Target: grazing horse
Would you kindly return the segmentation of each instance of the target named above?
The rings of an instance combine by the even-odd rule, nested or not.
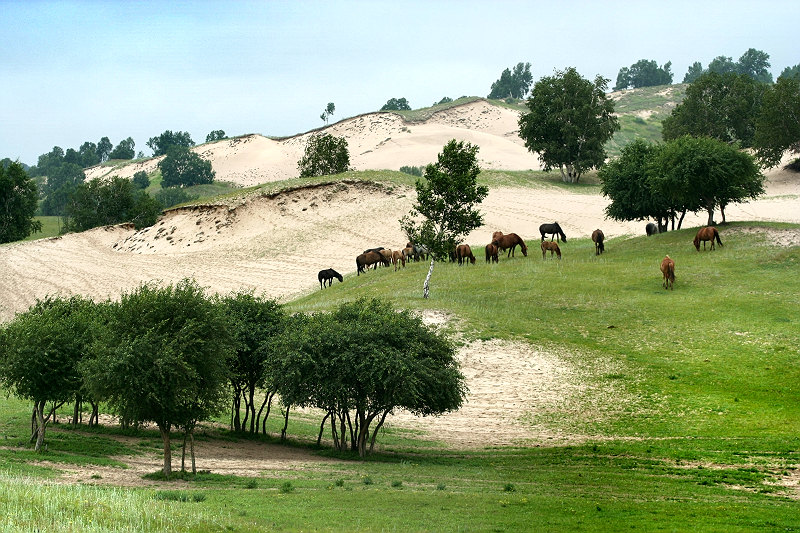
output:
[[[567,242],[567,238],[560,226],[557,222],[553,222],[555,223],[549,224],[548,223],[540,225],[539,230],[541,234],[541,240],[544,241],[546,234],[551,234],[551,241],[555,238],[557,242],[559,235],[563,242]]]
[[[663,282],[662,286],[666,289],[674,290],[675,272],[675,265],[674,261],[667,255],[662,261],[660,267],[661,271],[663,275]]]
[[[655,235],[656,234],[660,233],[659,229],[657,225],[651,222],[646,225],[646,232],[647,236]]]
[[[492,243],[488,243],[485,248],[486,262],[493,262],[498,263],[498,246]]]
[[[456,249],[455,254],[459,265],[465,264],[468,259],[470,263],[475,264],[476,260],[473,254],[469,245],[463,244],[457,246]]]
[[[596,251],[596,255],[599,255],[604,252],[604,234],[599,228],[593,231],[591,236],[592,240],[595,244]]]
[[[512,257],[515,253],[515,247],[519,245],[524,256],[527,256],[527,246],[522,238],[515,233],[504,234],[500,231],[493,232],[492,240],[492,244],[498,247],[499,251],[504,251],[508,249],[507,257]]]
[[[700,241],[703,241],[703,248],[705,251],[706,241],[711,241],[711,250],[715,250],[715,240],[721,247],[724,244],[721,242],[718,230],[712,226],[707,226],[700,229],[697,233],[693,241],[693,243],[698,252],[700,248]]]
[[[561,252],[559,247],[557,243],[552,241],[541,241],[541,247],[544,260],[546,257],[546,252],[550,251],[551,255],[551,259],[553,257],[553,253],[557,254],[558,259],[561,260]]]
[[[392,264],[393,256],[393,251],[390,249],[382,249],[378,251],[383,257],[386,261],[385,263],[387,267],[391,262]]]
[[[406,246],[406,250],[411,249],[411,255],[415,261],[419,261],[420,259],[427,260],[429,251],[426,247],[422,245],[418,245],[411,242],[408,242]],[[409,255],[407,253],[407,258]]]
[[[374,251],[369,252],[360,254],[356,259],[357,269],[357,275],[365,271],[365,269],[380,262],[386,266],[390,263],[378,252]]]
[[[392,262],[394,265],[394,270],[397,271],[401,264],[404,269],[406,261],[404,250],[394,250],[392,253]]]
[[[333,278],[337,279],[341,282],[343,282],[343,277],[338,272],[331,268],[319,271],[318,275],[318,279],[320,283],[321,289],[325,287],[327,282],[327,286],[332,286]]]

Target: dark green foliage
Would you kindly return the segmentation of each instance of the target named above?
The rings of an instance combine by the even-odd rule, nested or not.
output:
[[[212,183],[215,175],[210,161],[205,160],[187,147],[179,146],[171,146],[166,156],[158,165],[162,173],[162,187],[187,186]]]
[[[142,228],[151,226],[156,223],[164,208],[160,202],[152,197],[144,191],[134,191],[134,202],[133,206],[129,212],[128,221],[133,223],[137,230]]]
[[[593,83],[581,77],[575,68],[571,67],[564,71],[556,71],[555,75],[541,78],[534,86],[527,103],[529,112],[522,114],[519,120],[520,135],[529,151],[537,152],[546,172],[558,167],[565,182],[578,182],[585,171],[602,166],[606,156],[604,145],[620,127],[618,120],[614,115],[614,102],[606,97],[607,80],[598,75]]]
[[[217,141],[227,139],[226,133],[222,130],[213,130],[207,135],[206,139],[206,143],[214,142]]]
[[[135,155],[135,144],[132,138],[130,137],[122,141],[109,153],[108,158],[111,159],[126,160],[133,159]]]
[[[21,164],[17,162],[11,162],[7,165],[5,159],[0,167],[0,244],[24,239],[34,232],[41,231],[42,223],[33,219],[38,203],[38,191],[35,182],[25,171]]]
[[[330,117],[331,117],[335,110],[335,105],[333,102],[329,102],[326,107],[323,111],[320,117],[327,125],[328,122]]]
[[[721,56],[716,56],[709,64],[707,72],[719,74],[736,73],[737,67],[731,57]]]
[[[660,68],[654,60],[642,59],[629,67],[624,67],[620,69],[615,86],[613,90],[622,90],[630,88],[637,88],[671,84],[673,79],[673,75],[671,71],[671,62],[667,62]]]
[[[166,209],[172,206],[193,201],[199,198],[199,196],[190,194],[181,188],[177,187],[169,187],[160,190],[155,195],[155,199]]]
[[[99,164],[101,160],[97,150],[97,145],[91,142],[86,142],[81,145],[78,153],[80,157],[82,167],[87,168]]]
[[[713,73],[721,75],[730,74],[736,74],[745,75],[759,83],[772,84],[772,75],[768,70],[770,66],[769,55],[765,52],[750,47],[735,63],[731,57],[723,56],[718,56],[710,62],[707,69],[704,71],[700,62],[694,62],[689,68],[684,78],[683,83],[693,83],[704,74]]]
[[[310,136],[303,156],[298,163],[298,168],[301,177],[311,177],[338,174],[348,170],[350,161],[347,140],[342,137],[337,137],[327,133],[318,133]]]
[[[683,84],[692,83],[703,74],[704,71],[701,62],[694,62],[688,69],[683,81]]]
[[[495,99],[502,99],[509,98],[519,99],[524,98],[531,86],[533,79],[530,69],[532,64],[519,62],[513,69],[513,72],[507,68],[501,73],[501,77],[491,85],[490,93],[486,98]]]
[[[67,207],[65,229],[69,231],[84,231],[95,227],[116,224],[123,222],[133,222],[138,229],[153,224],[161,211],[161,206],[143,191],[137,191],[130,180],[114,176],[109,180],[93,179],[88,182],[77,185],[71,193]]]
[[[423,167],[413,166],[401,166],[399,170],[404,173],[414,176],[421,177],[423,174]]]
[[[763,101],[756,122],[754,145],[759,160],[766,166],[775,166],[779,164],[785,150],[791,149],[796,153],[800,151],[800,77],[781,76],[775,85],[766,88],[763,97]]]
[[[783,70],[779,76],[778,80],[784,77],[791,78],[800,79],[800,64],[791,67],[787,67]]]
[[[403,110],[412,110],[406,98],[403,97],[398,99],[394,98],[389,99],[385,105],[381,107],[380,111]]]
[[[83,170],[79,165],[72,163],[63,163],[55,167],[49,167],[47,175],[47,179],[43,187],[43,191],[44,198],[41,205],[41,211],[44,216],[64,216],[66,213],[66,208],[71,194],[78,185],[84,182],[85,178],[85,174]]]
[[[190,148],[195,145],[188,132],[184,132],[178,131],[173,133],[171,130],[166,130],[157,137],[151,137],[146,144],[152,150],[154,156],[158,156],[167,154],[170,148],[174,146],[186,148]]]
[[[97,156],[100,162],[103,162],[107,160],[112,149],[112,144],[108,137],[102,137],[97,146],[96,151]]]
[[[150,184],[150,180],[146,172],[142,171],[137,171],[134,175],[132,179],[132,183],[136,189],[146,189]]]
[[[453,99],[449,97],[445,96],[439,102],[433,105],[440,105],[453,102]]]

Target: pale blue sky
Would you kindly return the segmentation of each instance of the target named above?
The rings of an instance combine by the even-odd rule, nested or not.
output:
[[[234,1],[0,1],[0,101],[2,108],[0,155],[34,165],[39,155],[57,145],[66,150],[107,135],[114,145],[129,135],[146,155],[146,140],[166,130],[188,131],[197,144],[212,130],[223,129],[229,136],[250,133],[278,136],[291,135],[324,125],[319,117],[328,102],[337,105],[332,121],[379,109],[389,98],[406,97],[413,108],[426,107],[446,96],[485,96],[504,68],[530,61],[535,79],[572,65],[587,79],[600,73],[614,84],[618,70],[643,58],[672,63],[675,82],[680,82],[690,64],[699,60],[705,66],[719,54],[737,59],[750,47],[769,53],[774,77],[785,67],[800,63],[796,26],[800,9],[799,1],[561,1],[396,1],[256,2]]]

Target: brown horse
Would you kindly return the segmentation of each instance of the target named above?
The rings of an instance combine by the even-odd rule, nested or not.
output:
[[[541,247],[543,255],[543,259],[547,258],[546,257],[546,252],[550,251],[552,259],[553,253],[557,254],[558,259],[561,260],[561,252],[559,247],[557,243],[553,241],[541,241]]]
[[[705,251],[706,241],[711,241],[711,250],[715,250],[715,240],[721,247],[724,244],[721,242],[718,230],[712,226],[707,226],[700,229],[695,236],[693,243],[698,252],[700,248],[700,242],[703,241],[703,248]]]
[[[369,252],[358,255],[356,259],[357,269],[357,275],[365,271],[365,269],[380,262],[385,266],[389,265],[388,261],[377,251],[369,251]]]
[[[498,263],[498,247],[492,243],[488,243],[485,248],[486,262],[493,262]]]
[[[675,262],[667,255],[662,261],[660,267],[661,271],[663,275],[663,282],[662,286],[666,289],[674,290],[675,272]]]
[[[457,246],[455,253],[457,261],[459,265],[465,264],[468,259],[471,264],[475,264],[476,260],[473,254],[469,245],[463,244]]]
[[[596,251],[596,255],[601,255],[604,251],[604,234],[599,228],[593,231],[591,236],[592,240],[595,244]]]
[[[405,267],[406,261],[404,251],[400,250],[394,250],[392,253],[392,262],[394,265],[394,270],[397,271],[400,266]]]
[[[523,256],[527,256],[527,246],[523,240],[515,233],[504,234],[500,231],[493,232],[492,240],[492,244],[498,247],[499,251],[504,251],[508,249],[507,257],[511,257],[514,256],[515,248],[518,244],[520,246]]]

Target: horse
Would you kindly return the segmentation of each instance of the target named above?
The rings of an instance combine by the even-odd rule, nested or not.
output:
[[[459,265],[465,264],[468,259],[471,264],[475,264],[476,260],[473,254],[469,245],[463,244],[457,246],[455,252],[457,260]]]
[[[524,256],[527,256],[527,246],[522,238],[515,233],[504,234],[500,231],[493,232],[492,240],[492,244],[498,247],[499,251],[504,251],[508,249],[507,257],[511,257],[514,256],[516,246],[519,245]]]
[[[486,262],[488,263],[493,262],[498,263],[498,246],[492,243],[488,243],[485,248]]]
[[[357,275],[365,271],[365,269],[380,262],[386,266],[389,264],[383,256],[379,252],[373,251],[360,254],[356,259],[357,271]]]
[[[601,255],[604,251],[604,234],[599,228],[593,231],[591,236],[592,240],[595,244],[596,251],[596,255]]]
[[[661,271],[663,275],[663,282],[662,286],[666,289],[674,290],[675,272],[675,265],[674,261],[667,254],[662,261],[660,267]]]
[[[721,247],[724,244],[721,242],[718,230],[712,226],[707,226],[700,229],[697,233],[693,241],[694,245],[698,252],[700,248],[700,241],[703,241],[703,248],[705,251],[706,241],[711,241],[711,250],[715,250],[715,240]]]
[[[404,250],[394,250],[392,253],[392,262],[394,265],[394,270],[397,271],[401,263],[404,269],[406,261]]]
[[[382,249],[378,251],[383,257],[386,260],[385,265],[388,266],[393,260],[393,251],[390,249]]]
[[[651,222],[646,225],[646,235],[649,236],[654,235],[660,233],[659,229],[657,225]]]
[[[318,279],[320,283],[321,289],[325,287],[327,282],[327,286],[332,286],[333,278],[337,279],[341,282],[343,282],[343,277],[338,272],[331,268],[319,271],[318,275]]]
[[[429,251],[426,247],[422,245],[418,245],[411,242],[408,242],[406,246],[406,250],[411,249],[411,255],[414,259],[414,261],[419,261],[421,257],[423,260],[427,260]]]
[[[567,238],[560,226],[557,222],[553,222],[555,223],[549,224],[548,223],[540,225],[539,230],[541,234],[541,240],[544,241],[546,234],[552,234],[551,241],[555,238],[557,242],[559,235],[563,242],[567,242]]]
[[[559,247],[557,243],[552,241],[541,241],[541,247],[544,260],[546,257],[546,252],[550,251],[552,259],[553,253],[557,254],[558,259],[561,260],[561,252]]]

